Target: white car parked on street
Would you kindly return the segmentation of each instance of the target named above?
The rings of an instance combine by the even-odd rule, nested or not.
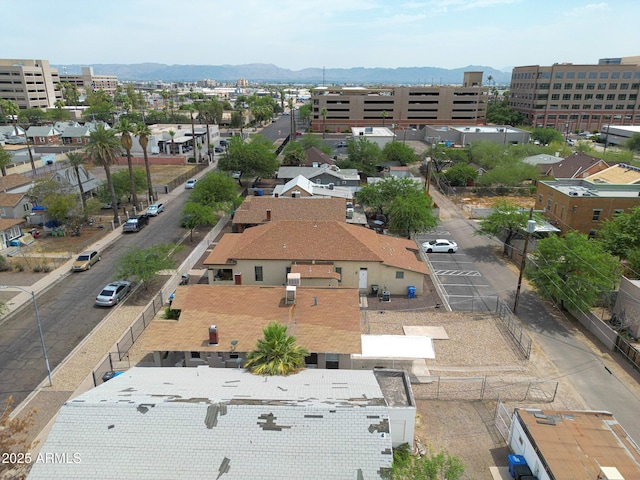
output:
[[[425,242],[422,245],[423,250],[428,253],[436,253],[440,252],[449,253],[453,253],[457,251],[458,247],[456,242],[444,239],[438,239]]]

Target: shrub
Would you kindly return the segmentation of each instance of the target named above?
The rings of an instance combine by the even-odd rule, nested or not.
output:
[[[180,317],[181,310],[173,309],[169,308],[171,307],[166,307],[165,310],[163,317],[165,319],[169,319],[176,320]]]
[[[14,265],[14,269],[19,272],[23,272],[25,268],[23,264],[19,263],[18,263]]]
[[[6,271],[11,270],[11,268],[7,261],[6,257],[0,255],[0,271]]]

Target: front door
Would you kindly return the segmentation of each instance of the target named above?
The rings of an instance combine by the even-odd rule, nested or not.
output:
[[[368,286],[367,277],[368,272],[366,268],[361,268],[359,272],[359,288],[362,289],[367,290]]]

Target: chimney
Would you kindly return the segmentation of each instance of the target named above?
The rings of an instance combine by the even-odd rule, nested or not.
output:
[[[268,209],[266,211],[266,218],[267,222],[270,222],[271,220],[271,211],[272,210]]]
[[[209,327],[209,345],[217,345],[218,343],[218,333],[217,328],[214,324]]]

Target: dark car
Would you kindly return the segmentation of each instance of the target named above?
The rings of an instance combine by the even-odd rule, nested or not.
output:
[[[221,139],[219,142],[220,146],[222,147],[226,147],[228,144],[227,140]]]
[[[215,153],[224,153],[224,151],[225,151],[223,147],[215,147],[214,150]]]
[[[149,222],[149,216],[145,214],[130,217],[127,221],[123,226],[123,232],[137,232],[146,226]]]

